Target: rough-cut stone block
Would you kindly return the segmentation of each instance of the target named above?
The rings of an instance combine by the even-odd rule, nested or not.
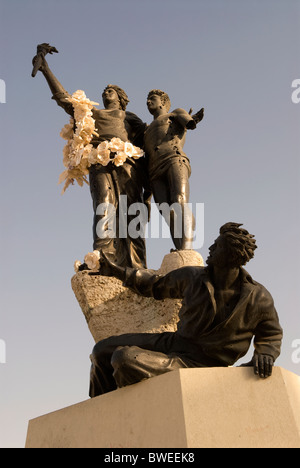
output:
[[[26,448],[203,448],[300,448],[300,377],[279,367],[275,367],[271,378],[261,379],[254,375],[252,368],[209,368],[183,369],[167,373],[46,415],[29,421]]]
[[[178,319],[178,313],[181,306],[181,300],[167,299],[160,302],[152,298],[145,298],[138,295],[123,286],[122,282],[115,278],[99,276],[91,276],[85,271],[75,274],[71,282],[73,290],[86,319],[91,333],[96,342],[108,337],[125,333],[152,333],[176,330]],[[199,253],[191,250],[177,251],[166,255],[160,268],[157,273],[163,275],[178,268],[189,265],[202,266],[204,261]]]

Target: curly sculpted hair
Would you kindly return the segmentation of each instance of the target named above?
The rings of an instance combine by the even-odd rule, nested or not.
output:
[[[257,247],[256,242],[253,235],[249,233],[246,229],[240,227],[243,225],[241,224],[230,222],[223,225],[220,229],[220,235],[226,243],[231,258],[230,263],[234,266],[241,266],[246,264],[250,260],[254,257],[254,252]]]

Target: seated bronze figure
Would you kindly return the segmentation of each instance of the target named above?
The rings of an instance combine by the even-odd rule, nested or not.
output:
[[[123,268],[111,262],[103,254],[99,272],[89,273],[117,277],[136,293],[159,300],[167,298],[179,298],[183,300],[176,332],[129,334],[114,336],[99,342],[94,347],[91,357],[90,397],[93,397],[136,382],[180,368],[203,367],[224,367],[231,366],[247,353],[253,337],[255,350],[252,360],[244,365],[254,367],[254,372],[262,378],[270,377],[274,362],[281,352],[282,331],[272,297],[262,285],[253,280],[243,267],[253,256],[257,246],[254,237],[239,224],[230,222],[221,227],[219,236],[210,248],[206,267],[183,267],[160,277],[151,270],[143,269]]]

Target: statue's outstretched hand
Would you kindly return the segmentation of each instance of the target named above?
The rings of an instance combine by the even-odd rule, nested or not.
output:
[[[43,72],[46,67],[47,63],[45,59],[41,54],[38,54],[33,58],[32,63],[33,67],[32,76],[33,78],[36,74],[38,70],[39,71]]]
[[[197,114],[192,115],[192,117],[196,124],[197,124],[201,121],[203,120],[204,116],[204,108],[201,109],[201,110],[196,113]]]
[[[33,63],[32,77],[36,76],[37,71],[44,71],[46,66],[47,66],[47,62],[45,60],[45,55],[49,53],[49,54],[58,53],[58,50],[54,47],[47,43],[42,43],[37,46],[37,54],[33,59],[32,63]]]

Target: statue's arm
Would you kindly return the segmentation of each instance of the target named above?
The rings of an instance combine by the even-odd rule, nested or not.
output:
[[[179,108],[173,111],[169,114],[170,116],[170,120],[174,120],[184,128],[186,129],[193,130],[195,129],[197,124],[200,120],[197,120],[196,116],[200,113],[196,114],[192,116],[192,115],[183,109]]]
[[[144,134],[147,127],[147,124],[140,119],[137,115],[131,112],[126,111],[126,121],[128,125],[129,129],[129,140],[136,146],[143,148],[144,144]]]
[[[280,354],[283,332],[279,322],[278,314],[274,306],[273,300],[271,296],[267,291],[263,289],[263,293],[257,306],[258,314],[261,318],[256,325],[254,332],[254,345],[255,351],[251,361],[242,366],[253,366],[255,374],[263,378],[271,377],[273,364]]]
[[[272,367],[276,359],[280,354],[282,338],[282,329],[280,325],[276,311],[274,311],[273,317],[271,316],[265,318],[259,323],[254,333],[254,343],[255,351],[252,360],[254,367],[254,372],[261,377],[265,378],[271,375],[272,371]]]
[[[61,107],[69,114],[73,117],[73,107],[71,103],[66,100],[70,95],[64,88],[53,73],[50,68],[45,58],[43,56],[42,63],[39,69],[41,71],[45,78],[52,93],[52,99],[54,99],[60,107]]]
[[[259,285],[260,290],[257,301],[257,315],[259,319],[254,331],[254,345],[256,354],[264,354],[272,356],[275,361],[280,354],[283,333],[273,299],[270,293],[261,285]]]
[[[134,270],[136,269],[126,268],[126,275],[124,285],[139,294],[145,297],[152,297],[157,300],[161,300],[169,298],[174,299],[183,299],[185,290],[188,285],[189,279],[188,275],[181,274],[180,270],[175,270],[170,272],[165,275],[159,275],[154,270],[142,269]]]
[[[189,267],[178,269],[180,270],[175,270],[163,276],[158,275],[154,270],[144,269],[123,268],[115,264],[108,259],[105,254],[101,253],[100,266],[99,273],[91,272],[90,275],[114,276],[122,281],[124,285],[132,290],[136,293],[145,297],[153,297],[158,300],[161,300],[166,298],[181,299],[184,297],[184,292],[190,281],[190,276],[188,272]]]

